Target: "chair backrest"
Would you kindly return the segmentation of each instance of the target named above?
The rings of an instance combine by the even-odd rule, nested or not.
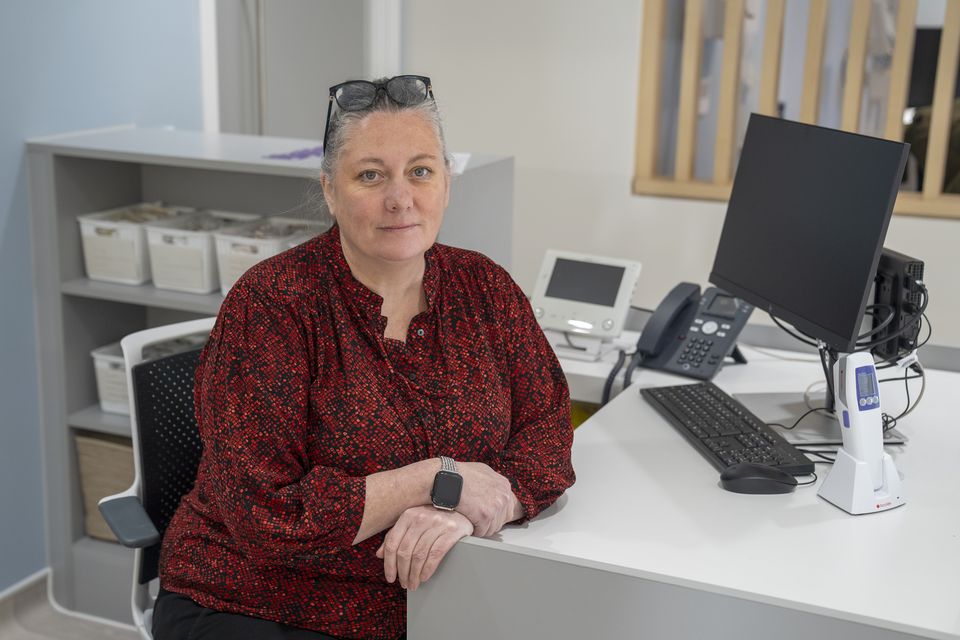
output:
[[[147,329],[128,335],[121,340],[130,404],[130,422],[134,453],[134,483],[123,495],[137,496],[160,535],[160,542],[145,549],[136,549],[131,601],[131,610],[135,626],[143,638],[150,639],[155,591],[150,585],[157,576],[162,537],[183,495],[191,489],[195,480],[197,466],[202,449],[194,416],[193,391],[195,373],[200,351],[196,348],[161,356],[156,345],[174,339],[210,333],[216,320],[211,317]]]
[[[199,347],[156,357],[156,345],[198,334],[209,334],[215,321],[212,317],[142,330],[124,337],[121,343],[125,364],[130,400],[130,418],[134,453],[135,473],[134,488],[152,522],[162,537],[183,495],[192,489],[202,449],[194,413],[193,391],[195,374],[200,352]],[[160,547],[159,543],[137,551],[135,583],[144,586],[157,576]],[[138,602],[147,596],[134,590],[134,616],[137,621]]]
[[[202,451],[202,447],[194,411],[194,377],[201,349],[194,349],[144,362],[132,368],[132,391],[136,408],[136,419],[139,437],[140,479],[141,500],[148,515],[162,537],[183,496],[193,488]],[[157,577],[161,542],[143,549],[139,571],[139,583],[144,584]]]

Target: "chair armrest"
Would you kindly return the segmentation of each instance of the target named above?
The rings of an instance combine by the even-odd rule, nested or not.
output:
[[[160,534],[150,519],[139,500],[136,496],[126,496],[120,495],[102,500],[99,504],[99,511],[110,528],[124,546],[132,548],[142,548],[150,546],[160,541]]]

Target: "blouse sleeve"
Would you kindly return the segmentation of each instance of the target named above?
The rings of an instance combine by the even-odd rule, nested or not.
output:
[[[569,390],[564,374],[553,350],[536,320],[529,302],[513,280],[504,271],[496,286],[504,301],[505,321],[503,325],[511,389],[511,431],[506,447],[491,466],[511,481],[514,492],[524,509],[524,520],[531,518],[550,505],[576,481],[571,461],[573,434],[570,416]]]
[[[226,526],[242,550],[258,561],[286,565],[323,564],[324,556],[350,547],[361,523],[365,499],[365,478],[350,476],[335,468],[310,466],[307,449],[308,403],[311,375],[304,329],[289,308],[261,293],[237,286],[225,300],[198,370],[195,393],[197,416],[204,448],[204,463],[214,495],[209,497],[217,506]]]

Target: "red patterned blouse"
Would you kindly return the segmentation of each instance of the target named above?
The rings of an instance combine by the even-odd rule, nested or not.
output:
[[[161,584],[209,608],[259,617],[344,638],[396,638],[405,631],[405,594],[398,583],[387,584],[376,552],[384,533],[352,546],[364,512],[365,476],[443,454],[464,461],[483,461],[509,479],[528,519],[549,505],[573,483],[568,391],[563,373],[521,290],[504,270],[481,254],[436,244],[427,252],[424,286],[428,309],[412,320],[405,342],[383,338],[386,320],[380,313],[382,299],[354,279],[343,256],[337,227],[317,238],[255,266],[235,284],[224,302],[197,371],[195,401],[204,449],[194,489],[184,498],[165,535],[161,558]]]

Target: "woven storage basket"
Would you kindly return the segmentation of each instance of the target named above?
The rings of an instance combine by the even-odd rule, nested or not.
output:
[[[130,487],[134,478],[134,464],[131,438],[84,432],[78,432],[75,437],[85,516],[84,520],[87,536],[104,540],[117,541],[98,510],[98,502],[103,497],[124,491]]]

